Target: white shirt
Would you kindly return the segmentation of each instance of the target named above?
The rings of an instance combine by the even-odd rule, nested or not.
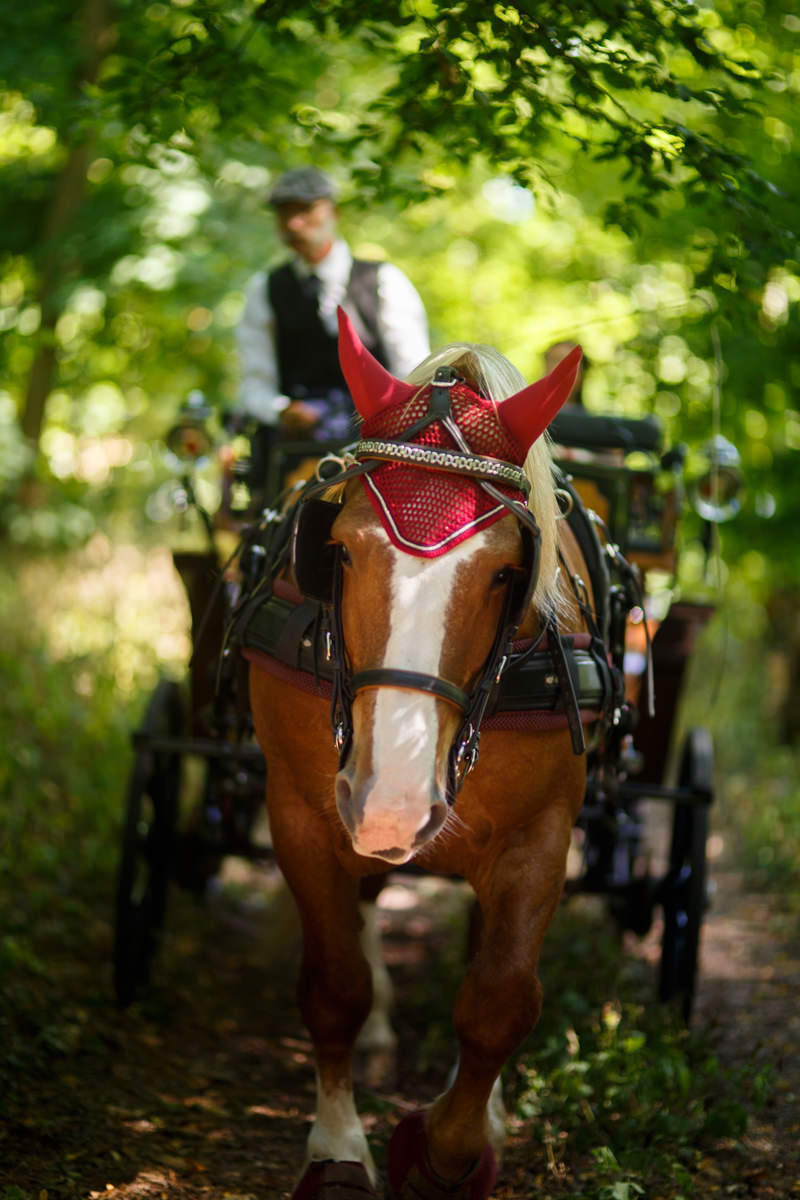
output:
[[[244,312],[236,332],[241,368],[241,406],[248,414],[264,424],[274,424],[290,400],[280,392],[279,373],[275,347],[275,317],[267,292],[268,271],[261,271],[252,277],[247,286]],[[388,359],[387,369],[398,378],[403,378],[430,353],[426,313],[421,299],[412,284],[399,268],[388,262],[381,262],[377,270],[378,312],[377,324]],[[338,238],[325,258],[311,266],[298,256],[292,260],[293,267],[301,278],[315,272],[321,283],[318,305],[320,320],[333,336],[337,331],[337,307],[343,303],[352,267],[352,255],[346,243]]]

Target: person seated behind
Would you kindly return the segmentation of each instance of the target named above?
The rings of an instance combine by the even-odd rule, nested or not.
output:
[[[576,341],[565,340],[551,344],[545,352],[545,364],[546,372],[550,373],[573,350],[579,345]],[[585,372],[588,367],[588,361],[584,353],[577,372],[574,383],[566,402],[568,405],[583,407],[582,389]]]
[[[354,435],[355,413],[339,364],[337,348],[337,306],[344,307],[367,347],[390,372],[401,379],[429,353],[427,318],[421,298],[407,277],[392,263],[355,260],[347,244],[337,234],[336,188],[330,176],[315,167],[292,169],[278,179],[267,199],[275,214],[281,239],[294,252],[291,259],[272,271],[258,271],[247,284],[245,308],[237,332],[241,369],[241,409],[259,424],[254,444],[254,476],[258,474],[257,458],[264,463],[274,436],[343,442]]]
[[[602,449],[559,445],[556,440],[553,446],[553,454],[557,459],[565,461],[602,463],[620,465],[624,464],[624,453],[617,448],[606,447]],[[584,353],[572,390],[562,410],[567,416],[572,412],[587,412],[587,419],[591,420],[591,416],[585,407],[582,390],[586,373],[590,365],[589,361]],[[579,344],[575,341],[563,340],[550,345],[545,352],[545,362],[547,373],[551,371]]]

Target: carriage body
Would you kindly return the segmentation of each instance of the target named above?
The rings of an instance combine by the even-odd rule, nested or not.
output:
[[[626,615],[616,638],[624,666],[632,719],[617,747],[611,770],[590,758],[585,801],[576,827],[582,850],[582,869],[567,883],[566,894],[581,892],[603,895],[622,927],[644,937],[659,910],[663,921],[658,989],[661,1001],[677,999],[688,1022],[696,983],[700,932],[706,907],[706,846],[710,805],[714,798],[713,749],[709,732],[701,727],[687,730],[679,747],[675,743],[685,674],[698,640],[714,611],[713,606],[681,597],[655,616],[648,610],[650,573],[672,582],[677,569],[679,524],[686,500],[683,476],[685,447],[665,448],[660,424],[655,418],[625,419],[564,408],[551,427],[557,461],[570,478],[608,546],[616,546],[641,577],[644,603]],[[665,805],[671,816],[656,873],[651,875],[653,805]],[[653,704],[648,703],[648,666],[652,672]],[[663,841],[665,821],[656,819]]]

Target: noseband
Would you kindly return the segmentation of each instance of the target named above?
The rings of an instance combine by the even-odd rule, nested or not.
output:
[[[330,623],[327,651],[333,671],[331,722],[341,770],[347,760],[353,739],[352,707],[356,694],[370,688],[391,687],[422,692],[448,702],[461,712],[462,718],[448,757],[447,800],[451,805],[478,757],[481,722],[510,657],[514,636],[529,607],[539,574],[541,539],[536,519],[526,506],[509,498],[495,484],[500,483],[528,495],[530,484],[520,466],[472,453],[450,411],[449,390],[460,379],[449,366],[437,369],[427,414],[403,432],[408,440],[433,420],[442,422],[459,449],[434,448],[403,441],[362,440],[351,448],[337,475],[312,484],[299,502],[293,535],[293,564],[298,585],[303,593],[329,607]],[[439,676],[387,666],[352,673],[347,658],[342,621],[342,565],[339,547],[330,544],[330,531],[342,505],[318,498],[319,492],[369,472],[385,462],[397,462],[425,469],[453,473],[475,482],[517,519],[522,537],[523,561],[519,579],[509,585],[493,643],[476,684],[470,693]]]

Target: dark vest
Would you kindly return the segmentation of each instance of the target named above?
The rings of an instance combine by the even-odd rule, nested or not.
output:
[[[320,320],[317,309],[317,299],[290,264],[285,264],[269,274],[267,282],[268,298],[275,316],[276,330],[276,349],[281,391],[290,398],[323,397],[333,389],[347,391],[338,360],[337,338],[329,333]],[[385,350],[381,340],[377,322],[378,304],[377,274],[379,263],[354,260],[343,305],[353,321],[364,344],[383,365],[387,365]]]

